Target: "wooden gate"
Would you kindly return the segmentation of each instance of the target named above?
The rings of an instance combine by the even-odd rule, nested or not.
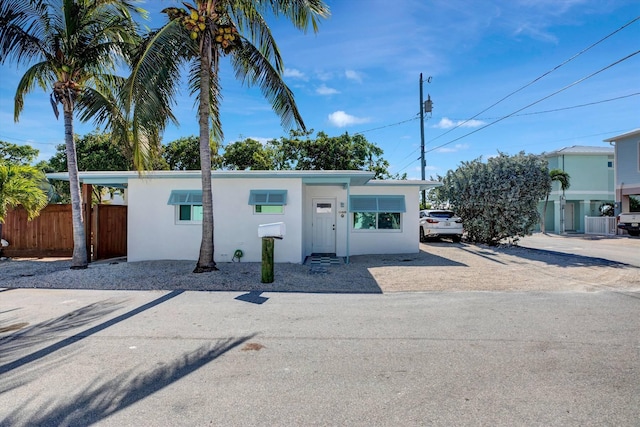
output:
[[[127,252],[127,206],[121,205],[97,205],[93,207],[93,214],[96,225],[93,234],[93,239],[94,259],[106,259],[126,256]]]

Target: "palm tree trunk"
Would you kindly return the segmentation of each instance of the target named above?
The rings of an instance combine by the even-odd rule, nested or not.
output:
[[[198,261],[194,273],[208,272],[218,270],[214,258],[214,226],[212,192],[211,175],[211,159],[209,137],[210,84],[211,86],[210,76],[212,60],[211,40],[205,32],[200,60],[200,72],[199,137],[201,170],[203,215],[202,226],[202,238]]]
[[[65,140],[67,161],[69,177],[72,212],[72,221],[74,246],[71,264],[71,269],[84,269],[88,266],[86,246],[86,241],[84,225],[82,215],[82,208],[76,153],[73,130],[73,109],[65,106],[64,111]]]

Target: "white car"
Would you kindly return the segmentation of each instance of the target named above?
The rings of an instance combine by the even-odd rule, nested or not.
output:
[[[462,219],[456,215],[452,210],[420,210],[420,229],[419,233],[421,242],[431,238],[447,237],[452,239],[455,242],[460,242],[463,234],[463,226]]]

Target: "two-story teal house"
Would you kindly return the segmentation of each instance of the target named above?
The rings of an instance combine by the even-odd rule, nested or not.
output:
[[[553,183],[546,211],[545,224],[546,232],[558,233],[567,232],[583,233],[585,231],[584,216],[600,216],[600,207],[605,203],[614,203],[614,147],[582,146],[573,146],[542,154],[548,159],[549,170],[558,169],[565,171],[570,177],[570,188],[563,192],[558,182]],[[540,202],[538,210],[542,216],[544,209],[544,201]]]
[[[616,214],[623,212],[630,212],[630,196],[635,196],[640,199],[640,129],[636,129],[627,133],[604,140],[604,141],[614,145],[616,162],[615,169],[615,190]]]

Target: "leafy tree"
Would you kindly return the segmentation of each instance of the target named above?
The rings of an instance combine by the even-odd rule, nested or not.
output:
[[[226,146],[223,157],[224,161],[224,166],[229,169],[236,170],[244,170],[248,169],[255,170],[271,170],[276,169],[274,159],[274,150],[270,149],[270,145],[266,146],[255,140],[248,138],[244,140],[235,142]]]
[[[351,135],[347,133],[334,137],[330,137],[324,132],[318,132],[315,139],[310,138],[312,132],[290,131],[290,137],[270,142],[275,153],[281,153],[281,158],[275,160],[284,169],[309,170],[368,170],[376,173],[376,179],[391,178],[406,180],[406,176],[393,176],[388,172],[389,162],[382,158],[383,150],[373,143],[369,142],[363,135]]]
[[[220,62],[223,56],[228,56],[236,77],[246,84],[258,86],[286,127],[294,124],[305,128],[291,91],[282,80],[284,66],[277,46],[263,14],[270,11],[275,15],[287,17],[296,28],[306,30],[310,23],[317,32],[317,18],[328,15],[328,9],[321,0],[195,0],[191,4],[183,3],[187,9],[171,7],[163,10],[170,20],[162,28],[151,33],[142,47],[131,77],[129,89],[130,101],[135,107],[133,111],[133,140],[137,139],[140,132],[146,129],[156,129],[161,132],[169,120],[175,121],[171,108],[176,92],[182,66],[188,68],[191,93],[197,96],[203,204],[202,239],[198,260],[194,273],[218,270],[214,261],[214,231],[211,183],[211,161],[210,136],[219,141],[224,140],[219,112],[221,103]]]
[[[533,228],[539,219],[537,204],[547,193],[551,182],[546,161],[543,157],[535,155],[526,155],[522,152],[512,157],[502,153],[496,157],[491,158],[485,163],[478,159],[468,162],[463,162],[457,170],[451,171],[442,179],[443,185],[434,190],[440,203],[448,202],[464,220],[464,225],[468,241],[496,245],[503,239],[531,234]]]
[[[142,11],[133,6],[130,1],[114,0],[89,1],[67,0],[3,0],[0,5],[0,63],[12,58],[16,64],[29,66],[19,83],[15,94],[14,118],[17,122],[24,105],[24,97],[38,85],[45,91],[51,90],[50,99],[55,115],[59,115],[58,105],[62,105],[64,124],[65,146],[70,184],[74,246],[71,269],[84,268],[88,265],[73,128],[75,113],[79,114],[82,121],[93,118],[101,122],[108,121],[114,110],[113,94],[118,93],[120,80],[115,74],[116,69],[138,43],[137,28],[131,14]],[[121,135],[127,136],[128,129],[123,120],[118,120]]]
[[[560,169],[553,169],[549,171],[549,175],[551,179],[551,183],[554,182],[558,182],[563,193],[570,187],[570,177],[568,173]],[[552,189],[550,185],[546,194],[542,217],[541,218],[541,232],[544,233],[546,232],[545,227],[545,223],[548,199]]]
[[[170,170],[201,170],[199,147],[199,138],[195,136],[180,138],[169,143],[163,148],[162,155]],[[212,168],[217,169],[221,167],[222,160],[217,153],[217,145],[214,141],[210,141],[210,145]]]
[[[7,163],[26,165],[31,164],[37,157],[40,151],[28,145],[20,145],[14,144],[0,140],[0,161],[4,160]]]
[[[47,194],[41,187],[42,182],[46,180],[43,173],[34,167],[28,165],[14,164],[0,160],[0,239],[2,236],[2,225],[5,221],[9,206],[13,208],[19,205],[23,206],[27,212],[29,221],[38,215],[41,209],[47,205]]]
[[[133,170],[133,161],[125,155],[122,148],[113,143],[111,137],[111,133],[101,133],[96,131],[82,136],[75,135],[77,167],[79,171],[124,171]],[[54,172],[68,171],[66,149],[66,145],[57,145],[55,155],[49,159],[49,165]]]

